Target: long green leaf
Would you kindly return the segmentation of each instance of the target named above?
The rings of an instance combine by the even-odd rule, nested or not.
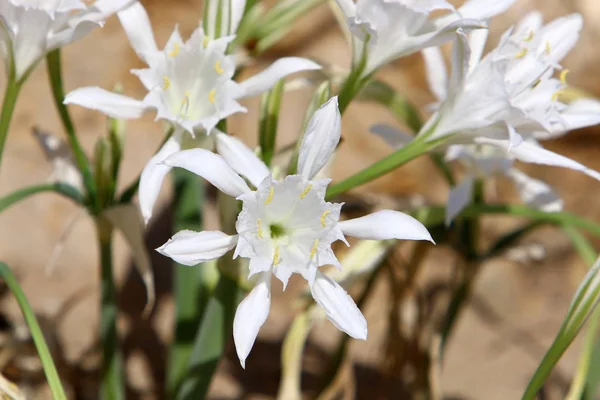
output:
[[[0,118],[0,166],[2,159],[5,145],[8,134],[10,124],[14,111],[18,95],[22,84],[16,81],[13,68],[9,68],[9,78],[6,86]]]
[[[62,183],[50,183],[48,184],[43,184],[31,186],[20,189],[0,199],[0,212],[17,203],[33,195],[44,192],[54,192],[62,195],[72,200],[78,204],[83,206],[84,200],[81,194],[77,189],[70,185]]]
[[[37,350],[54,400],[65,400],[67,399],[59,376],[49,350],[44,338],[42,331],[37,321],[34,313],[25,295],[9,267],[4,263],[0,262],[0,277],[4,280],[8,287],[15,297],[23,314],[30,331]]]
[[[284,84],[284,80],[280,80],[271,90],[263,95],[261,106],[259,124],[259,142],[261,150],[261,156],[266,165],[269,166],[274,155],[275,151],[276,140],[278,124],[279,112],[283,95]]]

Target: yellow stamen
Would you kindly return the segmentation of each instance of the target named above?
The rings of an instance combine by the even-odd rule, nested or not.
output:
[[[532,90],[536,88],[541,82],[541,79],[537,79],[533,84],[531,88]]]
[[[559,97],[562,93],[562,90],[556,90],[558,91],[554,92],[551,98],[552,101],[557,101]]]
[[[525,48],[515,55],[516,60],[517,59],[520,59],[526,56],[526,55],[529,49]]]
[[[316,239],[313,246],[311,250],[310,257],[311,260],[315,255],[317,251],[319,242],[319,239]]]
[[[280,249],[278,245],[275,249],[273,257],[273,263],[274,265],[278,265],[280,261]]]
[[[189,107],[189,102],[190,102],[189,98],[189,94],[187,91],[184,93],[184,97],[181,102],[181,113],[184,115],[186,115],[188,111]]]
[[[224,71],[222,67],[221,66],[221,61],[219,60],[217,60],[214,67],[216,72],[220,75],[224,73]]]
[[[212,89],[209,93],[209,101],[214,104],[215,103],[216,89]]]
[[[257,219],[257,236],[261,239],[263,239],[263,235],[262,231],[261,220],[259,219]]]
[[[271,185],[269,194],[268,196],[264,203],[264,205],[268,205],[272,200],[274,195],[274,187],[272,186]]]
[[[548,56],[551,52],[551,46],[549,41],[546,41],[545,44],[545,51]]]
[[[560,75],[560,79],[561,83],[565,85],[567,84],[567,79],[566,81],[567,76],[570,71],[567,69],[565,69],[561,71]]]
[[[530,42],[534,37],[534,31],[532,30],[531,29],[528,35],[524,40],[526,42]]]
[[[332,212],[329,210],[325,210],[327,211],[324,211],[320,218],[321,223],[322,227],[326,227],[326,217]]]
[[[312,188],[312,184],[308,184],[304,190],[300,195],[300,199],[302,199],[309,193]]]
[[[163,88],[164,90],[168,90],[171,85],[171,81],[170,81],[169,77],[165,76],[163,78]]]
[[[208,45],[209,43],[209,39],[206,35],[203,40],[203,46],[205,49]]]
[[[172,51],[168,53],[168,56],[173,57],[177,56],[179,54],[180,50],[180,44],[177,42],[176,41],[173,45],[173,47]]]

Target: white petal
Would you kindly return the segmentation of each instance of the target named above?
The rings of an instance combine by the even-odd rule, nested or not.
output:
[[[235,172],[245,177],[257,188],[265,177],[269,175],[269,171],[266,165],[258,158],[254,152],[238,139],[219,131],[216,135],[216,145],[217,153],[222,156]]]
[[[531,206],[546,212],[557,212],[562,210],[563,202],[550,186],[544,182],[530,177],[517,169],[511,169],[507,175],[514,181],[523,202]]]
[[[352,219],[338,223],[339,227],[345,235],[351,236],[362,239],[379,240],[393,239],[416,240],[424,240],[433,241],[429,232],[423,224],[411,216],[398,211],[388,210],[381,210],[363,217]]]
[[[321,272],[317,270],[314,282],[310,287],[312,296],[315,300],[324,310],[329,320],[340,330],[352,337],[358,339],[366,340],[368,331],[367,322],[361,311],[357,306],[352,298],[341,286]]]
[[[448,78],[443,55],[439,47],[431,47],[423,50],[422,53],[424,59],[425,65],[427,82],[430,89],[437,99],[441,101],[445,99],[447,92]]]
[[[76,104],[91,109],[99,111],[111,117],[121,119],[133,119],[140,118],[147,109],[143,102],[126,96],[105,90],[98,87],[82,87],[74,90],[65,96],[64,104]]]
[[[184,230],[177,233],[162,246],[155,250],[179,263],[188,266],[193,266],[203,262],[215,259],[224,255],[237,244],[238,235],[231,236],[219,231],[207,231],[197,232],[189,230]]]
[[[482,57],[489,32],[489,29],[478,29],[471,32],[468,37],[468,42],[471,53],[469,64],[469,71],[473,70],[480,61]]]
[[[310,180],[323,168],[333,153],[340,140],[341,132],[341,117],[338,106],[338,99],[336,95],[329,100],[315,112],[308,123],[299,151],[298,168],[298,173]]]
[[[292,74],[303,71],[318,70],[322,68],[320,65],[306,58],[294,57],[288,57],[279,59],[266,69],[259,73],[247,79],[239,84],[241,91],[240,98],[251,97],[267,91],[271,88],[281,79]]]
[[[453,44],[451,59],[451,74],[448,89],[449,95],[452,96],[461,90],[464,82],[469,71],[469,62],[471,55],[467,37],[461,29],[456,30],[456,39]]]
[[[271,273],[263,273],[253,290],[250,293],[239,305],[236,312],[233,325],[233,332],[236,351],[242,367],[245,368],[245,362],[253,346],[261,326],[265,323],[269,313],[271,300],[270,289],[270,285]]]
[[[481,143],[488,143],[506,149],[509,155],[520,161],[537,164],[545,165],[568,168],[574,170],[579,171],[597,180],[600,180],[600,173],[597,172],[571,159],[543,148],[537,144],[522,140],[518,145],[511,145],[510,141],[506,140],[499,140],[483,138],[476,138],[476,142]],[[513,134],[517,137],[521,136],[517,134]]]
[[[393,148],[396,149],[403,147],[409,143],[414,139],[414,136],[398,130],[395,128],[388,125],[381,124],[377,124],[370,127],[370,132],[374,133],[380,137]]]
[[[246,5],[246,0],[230,0],[231,7],[230,16],[230,21],[229,34],[235,34],[239,25],[244,14],[245,9]]]
[[[445,217],[445,223],[448,227],[452,221],[473,199],[473,190],[474,178],[471,176],[465,176],[461,183],[451,189],[449,193]]]
[[[186,169],[204,178],[224,193],[236,198],[241,195],[251,191],[243,179],[237,174],[233,170],[222,157],[204,149],[192,149],[179,152],[171,156],[164,161],[165,164],[172,167],[178,167]]]
[[[160,192],[164,178],[172,168],[161,163],[171,155],[181,150],[180,136],[175,134],[171,138],[170,137],[160,149],[148,162],[141,173],[139,187],[139,197],[140,209],[146,224],[150,220],[156,200]]]
[[[580,34],[583,27],[583,17],[579,14],[572,14],[567,16],[556,19],[544,26],[541,33],[542,37],[541,42],[545,44],[539,48],[538,52],[549,53],[548,55],[554,62],[560,62],[574,46],[579,39]]]
[[[346,18],[351,18],[356,16],[356,6],[353,0],[336,0],[336,2],[344,14]]]
[[[463,18],[487,19],[502,13],[506,11],[516,0],[471,0],[467,2],[457,10]]]
[[[562,119],[566,126],[566,129],[571,130],[592,126],[600,123],[600,101],[593,99],[579,99],[570,103],[567,107],[561,114]]]
[[[147,62],[147,56],[157,52],[158,51],[151,24],[147,13],[141,2],[135,2],[134,4],[118,13],[118,17],[126,33],[130,43],[137,55],[143,60]]]

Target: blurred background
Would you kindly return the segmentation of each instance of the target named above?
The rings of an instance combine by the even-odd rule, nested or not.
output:
[[[520,247],[487,262],[477,280],[474,295],[452,335],[441,371],[434,378],[446,399],[518,399],[556,333],[573,294],[586,269],[560,231],[546,227],[523,239]],[[73,398],[96,398],[99,358],[96,340],[99,322],[99,276],[94,227],[91,220],[72,204],[51,194],[41,194],[0,213],[0,258],[12,266],[42,324]],[[369,341],[351,343],[353,371],[345,382],[358,399],[389,399],[412,398],[405,384],[419,373],[396,360],[419,351],[419,341],[405,342],[394,335],[418,324],[425,306],[432,312],[447,300],[443,288],[451,282],[452,252],[440,246],[430,253],[410,295],[399,299],[390,295],[389,275],[383,274],[364,310],[369,323]],[[144,288],[121,237],[115,243],[116,270],[122,311],[119,328],[127,361],[128,398],[158,399],[163,388],[168,345],[172,336],[172,272],[170,260],[151,251],[158,297],[154,313],[146,320],[141,315],[145,301]],[[20,187],[48,180],[52,170],[32,133],[34,126],[62,136],[61,125],[51,97],[45,67],[40,65],[25,85],[15,113],[0,178],[0,197]],[[292,297],[302,288],[298,281],[283,295],[276,285],[274,306],[243,371],[238,363],[232,345],[211,388],[211,399],[269,399],[276,396],[280,371],[281,342],[296,310]],[[66,91],[83,86],[98,86],[109,89],[121,82],[127,94],[141,98],[145,91],[129,69],[143,67],[131,49],[116,17],[108,21],[106,26],[63,50]],[[518,0],[508,12],[491,21],[489,46],[495,46],[499,35],[532,8],[541,9],[547,20],[570,13],[581,12],[585,21],[582,39],[563,64],[571,71],[568,82],[600,97],[600,49],[600,2],[593,0]],[[301,19],[286,38],[265,54],[246,72],[248,76],[282,55],[299,55],[347,69],[351,53],[328,6],[323,4]],[[33,399],[50,398],[36,353],[18,307],[4,287],[0,287],[0,370],[5,377],[31,392]],[[333,167],[333,177],[341,180],[391,152],[385,143],[367,132],[373,122],[395,122],[392,116],[374,104],[353,103],[343,119],[343,141]],[[418,160],[356,191],[370,201],[384,203],[421,195],[426,202],[444,203],[449,189],[428,160]],[[574,171],[524,166],[526,172],[551,184],[564,199],[566,210],[600,223],[600,184]],[[185,39],[203,17],[201,0],[142,0],[150,15],[159,45],[163,45],[177,23]],[[123,188],[137,176],[162,139],[162,127],[150,115],[141,120],[129,122],[120,184]],[[421,56],[417,54],[398,61],[380,71],[379,77],[424,109],[434,99],[427,89]],[[327,321],[312,331],[304,360],[303,386],[309,394],[318,387],[320,372],[341,334]],[[561,140],[547,143],[548,147],[600,171],[600,133],[596,128],[573,132]],[[292,142],[298,133],[312,90],[308,88],[285,94],[277,144],[282,147]],[[147,243],[152,250],[171,237],[172,210],[168,207],[172,188],[169,183],[164,186],[157,212],[148,230]],[[88,153],[107,127],[104,115],[74,106],[71,111],[81,139]],[[555,370],[545,393],[550,400],[564,396],[577,360],[580,341],[576,341]],[[229,128],[251,145],[256,144],[258,98],[246,102],[249,113],[233,117]],[[484,219],[484,242],[520,222],[503,218]],[[508,183],[498,179],[487,200],[518,200]],[[59,242],[65,243],[51,272],[46,267]],[[60,237],[75,217],[73,228],[62,242]],[[217,223],[208,214],[208,228]]]

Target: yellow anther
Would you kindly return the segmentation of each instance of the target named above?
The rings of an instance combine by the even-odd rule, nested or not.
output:
[[[322,227],[326,227],[326,217],[332,212],[329,210],[325,210],[327,211],[324,211],[320,218],[321,223]]]
[[[310,257],[311,260],[315,255],[317,251],[319,242],[319,239],[316,239],[313,246],[311,250]]]
[[[219,60],[217,60],[214,67],[216,72],[220,75],[224,73],[224,71],[222,67],[221,66],[221,61]]]
[[[214,104],[215,103],[216,89],[212,89],[209,93],[208,97],[210,102]]]
[[[562,90],[558,90],[552,94],[551,100],[553,101],[557,101],[559,97],[562,93]]]
[[[525,57],[528,52],[528,50],[527,48],[523,48],[520,52],[518,52],[515,56],[516,59],[520,59],[524,57]]]
[[[567,69],[565,69],[561,71],[559,78],[560,78],[560,82],[565,85],[567,84],[567,76],[570,71]]]
[[[528,35],[524,40],[525,42],[529,42],[533,39],[535,34],[533,30],[530,30]]]
[[[278,245],[275,249],[273,257],[273,263],[274,265],[278,265],[280,262],[280,249]]]
[[[189,94],[187,91],[184,93],[184,97],[181,102],[181,114],[185,115],[188,112],[190,100],[189,98]]]
[[[272,185],[270,188],[269,194],[267,198],[264,203],[264,205],[268,205],[272,200],[274,195],[274,188]]]
[[[263,237],[261,221],[260,219],[257,219],[257,236],[261,239],[263,239]]]
[[[302,199],[309,193],[312,188],[312,184],[308,184],[304,190],[300,195],[300,199]]]
[[[203,40],[203,46],[205,49],[208,45],[209,43],[209,39],[206,35]]]
[[[163,79],[163,88],[164,90],[168,90],[171,85],[171,81],[168,76],[164,76]]]
[[[177,42],[176,41],[173,45],[173,49],[168,53],[168,56],[173,57],[177,56],[179,54],[180,50],[180,44]]]
[[[541,82],[541,79],[537,79],[533,84],[531,87],[532,90],[536,88]]]
[[[551,46],[549,41],[546,41],[545,44],[545,52],[548,56],[551,52]]]

